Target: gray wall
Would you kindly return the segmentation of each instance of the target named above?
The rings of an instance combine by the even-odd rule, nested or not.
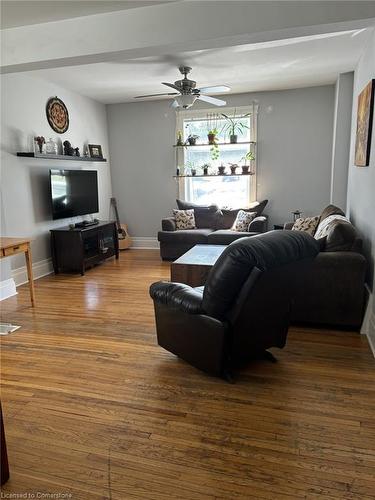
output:
[[[337,80],[335,90],[335,108],[333,137],[332,160],[331,185],[330,202],[340,207],[345,210],[347,202],[347,192],[348,168],[349,164],[348,160],[350,152],[351,124],[351,116],[353,97],[353,86],[354,72],[348,72],[350,73],[340,74]]]
[[[370,308],[372,306],[372,327],[375,342],[375,275],[374,271],[375,261],[375,126],[373,126],[372,135],[370,163],[369,167],[356,167],[354,164],[357,115],[357,103],[358,95],[371,79],[375,77],[375,32],[370,41],[355,70],[353,100],[352,125],[351,143],[349,169],[348,188],[348,198],[347,211],[350,218],[359,230],[364,238],[364,250],[369,262],[368,275],[367,281],[372,292],[372,297],[370,297]]]
[[[49,229],[67,224],[73,220],[64,220],[52,221],[49,199],[49,168],[86,169],[96,169],[98,173],[100,218],[107,220],[111,193],[110,163],[81,163],[73,161],[19,158],[15,155],[17,151],[32,151],[34,135],[39,135],[61,141],[68,139],[75,146],[79,146],[81,152],[84,143],[102,144],[104,156],[108,156],[107,120],[105,106],[87,98],[43,80],[20,73],[1,76],[2,106],[1,151],[1,192],[4,211],[3,215],[5,223],[2,229],[2,236],[32,237],[32,245],[33,263],[50,258]],[[67,106],[70,118],[70,125],[68,131],[60,136],[52,130],[46,119],[45,106],[48,99],[56,95],[61,98]],[[25,266],[23,255],[10,258],[13,269]]]
[[[258,199],[268,198],[270,202],[266,210],[271,218],[271,224],[291,220],[291,211],[301,209],[306,216],[318,213],[330,201],[330,188],[333,118],[334,110],[334,86],[315,87],[290,90],[226,96],[228,106],[249,105],[253,99],[259,102],[258,136]],[[169,101],[112,104],[107,107],[111,168],[114,194],[118,199],[121,218],[128,223],[132,236],[145,237],[155,237],[160,227],[161,218],[169,215],[175,206],[176,184],[172,177],[175,171],[173,145],[175,132],[175,113],[168,107]]]

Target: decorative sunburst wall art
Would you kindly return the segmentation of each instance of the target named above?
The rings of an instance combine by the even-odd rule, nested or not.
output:
[[[63,101],[56,97],[54,97],[49,99],[46,105],[46,113],[48,121],[52,129],[57,133],[62,134],[68,130],[69,124],[69,116],[68,111]]]
[[[372,79],[366,86],[358,96],[357,123],[355,157],[355,165],[362,167],[369,165],[370,157],[371,141],[374,103],[374,99],[375,79]]]

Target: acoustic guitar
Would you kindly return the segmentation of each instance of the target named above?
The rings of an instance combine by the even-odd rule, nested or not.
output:
[[[131,245],[132,241],[129,235],[127,225],[120,222],[118,211],[116,198],[112,197],[110,201],[111,205],[113,208],[115,215],[118,234],[118,237],[119,249],[122,250],[129,248]]]

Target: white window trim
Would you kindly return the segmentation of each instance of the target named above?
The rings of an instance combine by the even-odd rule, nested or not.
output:
[[[190,120],[206,118],[208,113],[211,113],[215,111],[219,114],[223,112],[228,115],[233,114],[236,110],[236,114],[246,114],[251,113],[250,118],[250,123],[251,129],[250,134],[251,140],[255,142],[255,158],[253,166],[254,168],[254,175],[248,177],[250,186],[249,193],[250,198],[249,203],[257,200],[257,174],[258,154],[257,141],[258,113],[259,105],[253,101],[250,105],[227,107],[184,110],[176,110],[176,123],[175,138],[177,135],[178,131],[183,131],[184,127],[184,120]],[[180,178],[178,185],[178,197],[185,200],[186,196],[187,184],[184,178]],[[184,160],[185,152],[184,148],[176,148],[176,165],[184,165]]]

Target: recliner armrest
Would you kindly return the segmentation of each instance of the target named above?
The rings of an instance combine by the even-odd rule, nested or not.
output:
[[[204,313],[202,307],[203,291],[202,287],[197,288],[193,288],[185,284],[169,282],[155,282],[150,287],[150,296],[155,302],[171,306],[190,314],[200,314]]]
[[[268,216],[264,215],[262,215],[254,218],[250,223],[248,227],[248,232],[256,232],[263,233],[267,231],[268,223]]]
[[[166,218],[162,219],[162,230],[165,231],[175,231],[176,229],[176,225],[175,218],[173,217],[168,217],[170,218]]]

